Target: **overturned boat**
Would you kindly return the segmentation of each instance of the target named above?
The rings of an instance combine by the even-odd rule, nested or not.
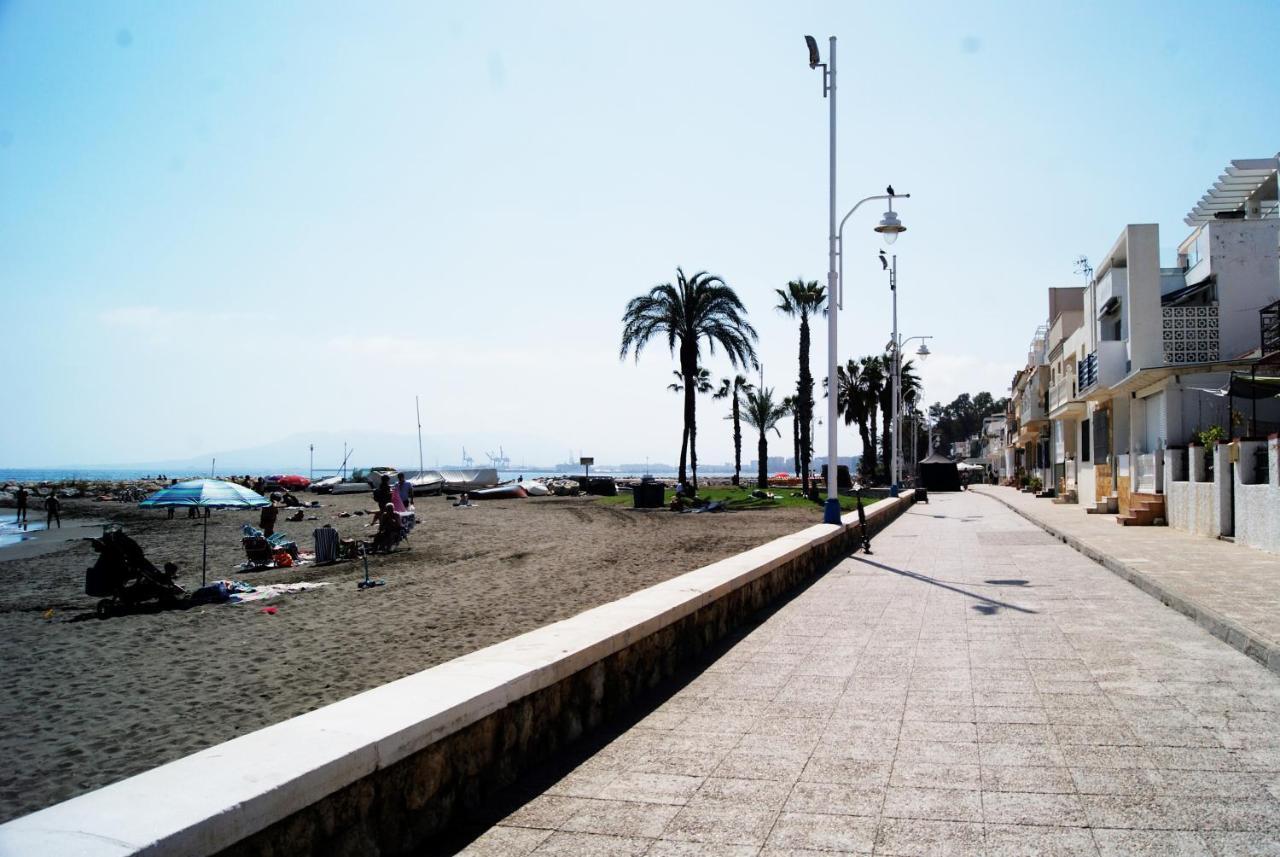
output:
[[[406,478],[414,487],[415,494],[454,493],[475,491],[500,485],[497,470],[493,468],[481,468],[465,470],[444,470],[422,471]]]
[[[516,499],[529,497],[528,493],[520,484],[511,483],[504,485],[482,489],[469,492],[469,497],[474,500]]]

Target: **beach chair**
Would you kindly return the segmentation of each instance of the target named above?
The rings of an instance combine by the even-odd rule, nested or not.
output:
[[[247,536],[241,539],[247,561],[254,569],[269,567],[274,563],[274,553],[276,549],[267,539],[261,536]]]
[[[314,530],[315,552],[317,564],[331,563],[338,561],[339,553],[340,537],[338,531],[332,527],[321,527]]]

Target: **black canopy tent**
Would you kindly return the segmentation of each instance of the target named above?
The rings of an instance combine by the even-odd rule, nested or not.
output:
[[[953,460],[937,451],[935,451],[919,463],[919,471],[922,487],[929,491],[960,491],[961,487],[959,473],[957,465]]]

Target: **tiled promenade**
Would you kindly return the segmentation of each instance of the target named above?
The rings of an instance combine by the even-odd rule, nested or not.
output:
[[[1227,855],[1280,853],[1280,678],[987,497],[952,493],[915,507],[876,540],[873,555],[850,557],[786,605],[638,723],[469,844],[467,854],[682,855],[982,854]]]
[[[1103,561],[1123,575],[1211,630],[1215,635],[1280,671],[1280,556],[1167,527],[1120,527],[1112,515],[1086,515],[1080,505],[1057,504],[1005,487],[981,486],[972,489],[995,497],[1058,534],[1071,539],[1072,545]]]

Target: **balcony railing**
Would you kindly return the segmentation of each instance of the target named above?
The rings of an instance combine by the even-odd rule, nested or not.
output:
[[[1163,362],[1168,365],[1176,365],[1213,362],[1220,359],[1219,310],[1217,306],[1168,306],[1162,308],[1162,340]]]
[[[1092,352],[1077,364],[1077,391],[1082,392],[1094,386],[1098,381],[1097,366],[1097,352]]]
[[[1263,356],[1280,355],[1280,300],[1259,310],[1261,330],[1261,351]]]

